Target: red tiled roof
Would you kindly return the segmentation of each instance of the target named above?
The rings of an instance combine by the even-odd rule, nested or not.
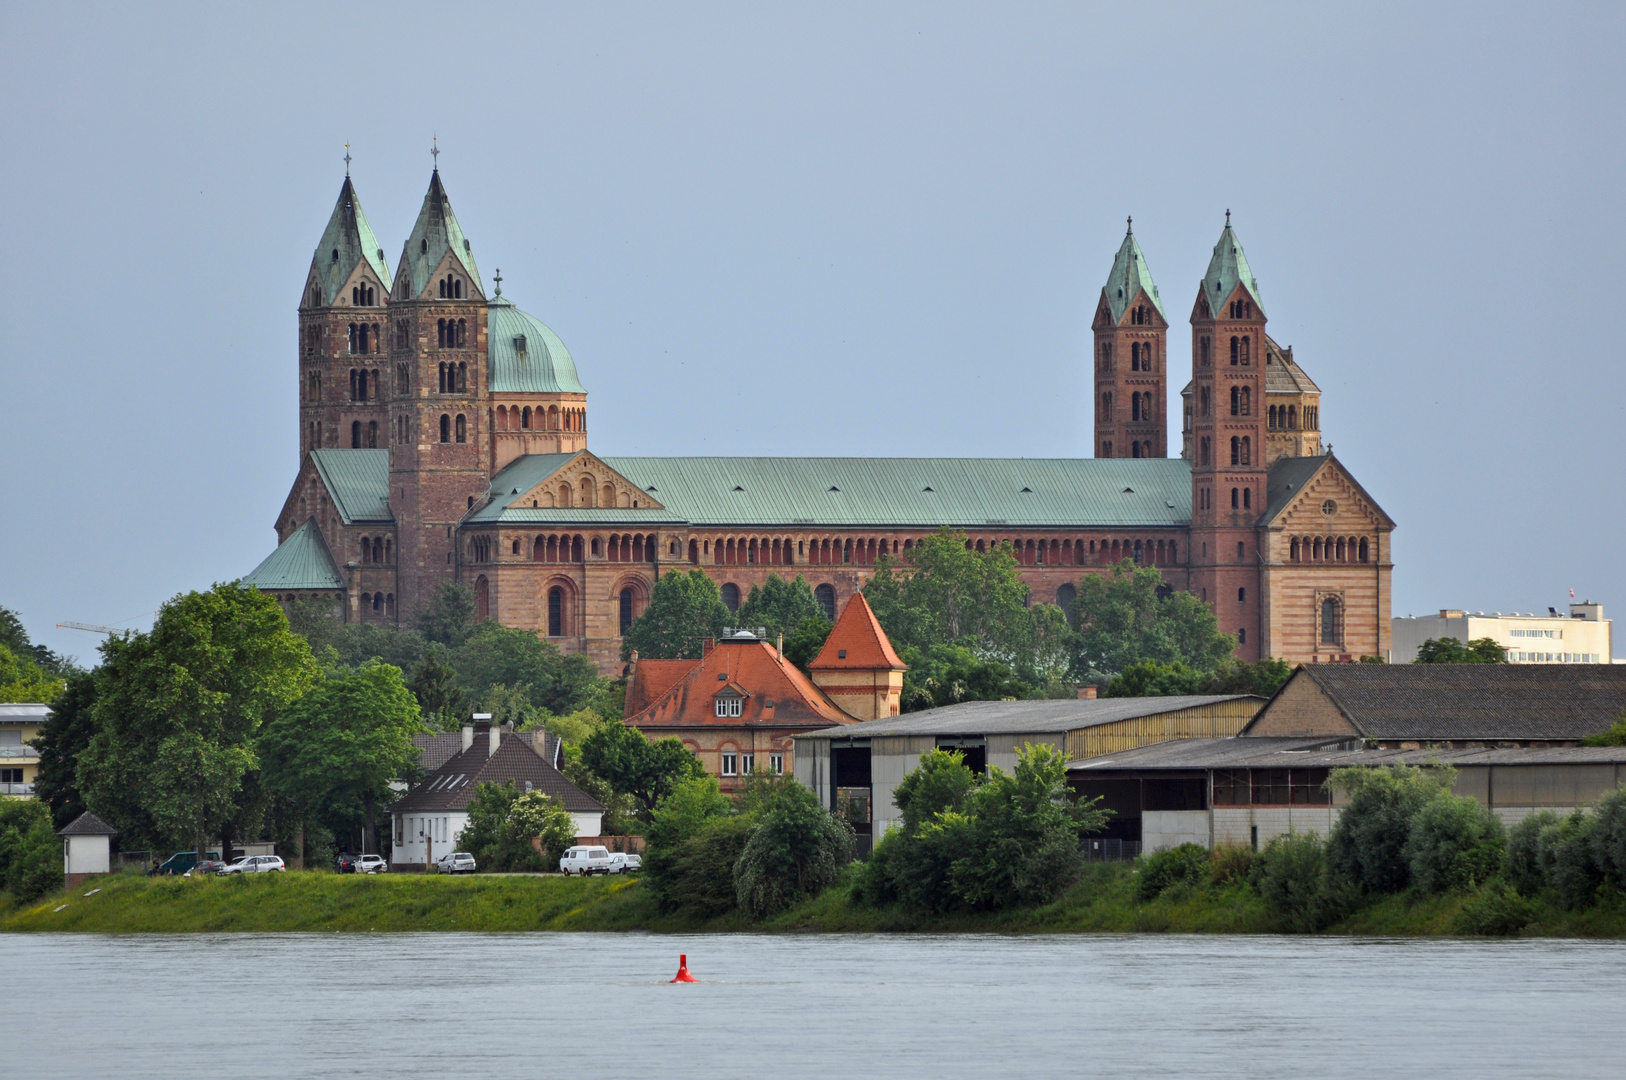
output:
[[[842,611],[821,651],[808,667],[812,669],[905,670],[906,666],[897,655],[869,605],[861,593],[854,593]]]
[[[690,659],[639,659],[634,667],[627,689],[623,717],[630,717],[644,710],[664,695],[676,684],[692,671],[701,661]]]
[[[805,727],[809,725],[853,723],[853,719],[834,706],[791,661],[781,659],[772,645],[756,639],[722,639],[699,661],[681,661],[691,669],[658,699],[626,720],[630,725],[641,728],[682,727],[739,727],[744,726]],[[745,695],[740,718],[715,716],[715,696],[726,688]],[[640,676],[646,661],[639,660]]]

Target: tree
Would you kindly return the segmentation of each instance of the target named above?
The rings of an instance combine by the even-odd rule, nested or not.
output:
[[[1501,874],[1507,863],[1507,833],[1501,822],[1490,809],[1471,797],[1454,796],[1442,790],[1421,807],[1413,817],[1404,850],[1414,884],[1427,893],[1441,893],[1474,888]]]
[[[1448,767],[1424,769],[1410,766],[1393,765],[1380,767],[1352,766],[1334,770],[1327,781],[1329,787],[1342,793],[1346,804],[1328,838],[1326,856],[1328,867],[1365,893],[1391,893],[1403,890],[1411,882],[1411,864],[1405,849],[1414,817],[1423,806],[1450,789],[1456,773]]]
[[[1032,642],[1031,618],[1027,608],[1028,588],[1021,578],[1018,563],[1007,543],[982,552],[970,549],[964,534],[944,527],[900,556],[888,554],[878,557],[875,574],[863,593],[895,648],[930,649],[933,645],[954,644],[971,648],[979,657],[998,659],[1014,667],[1029,658]]]
[[[852,827],[822,807],[816,795],[791,777],[752,778],[753,794],[763,807],[733,870],[738,906],[757,919],[771,915],[807,897],[815,896],[837,880],[853,855],[854,835]]]
[[[784,642],[784,656],[805,673],[809,665],[818,655],[833,628],[833,623],[820,613],[797,624],[787,635]]]
[[[509,811],[508,827],[519,839],[538,839],[545,865],[554,865],[576,841],[576,829],[574,819],[559,799],[539,791],[532,791],[518,796]]]
[[[64,878],[63,845],[52,829],[50,816],[45,806],[34,800],[4,799],[0,801],[0,887],[22,903],[29,903],[62,887]]]
[[[1316,833],[1288,833],[1271,838],[1256,861],[1251,876],[1252,884],[1264,902],[1265,909],[1277,930],[1292,933],[1316,933],[1334,923],[1352,903],[1348,885],[1334,880],[1329,868],[1328,847]]]
[[[253,746],[262,725],[298,699],[320,676],[307,642],[292,633],[275,598],[232,583],[175,597],[162,607],[151,631],[105,641],[94,715],[97,730],[78,759],[78,781],[87,806],[120,831],[123,841],[175,839],[206,849],[204,838],[236,816],[245,776],[257,765]]]
[[[0,643],[0,702],[51,703],[62,692],[64,684],[62,679],[44,670],[26,655],[20,655]]]
[[[73,658],[60,656],[46,646],[32,642],[19,616],[10,610],[0,606],[0,646],[10,650],[16,657],[39,668],[49,676],[63,678],[76,671],[81,670]],[[36,700],[32,699],[10,699],[0,698],[0,700]]]
[[[68,676],[64,692],[53,704],[52,711],[32,744],[40,753],[34,785],[36,798],[50,809],[54,828],[64,827],[86,810],[79,788],[77,757],[90,743],[95,730],[93,710],[97,695],[97,677],[93,672],[78,671]]]
[[[374,660],[354,671],[332,677],[315,687],[266,725],[259,738],[262,774],[268,788],[299,810],[300,857],[303,861],[303,821],[309,814],[322,810],[352,819],[358,807],[364,817],[369,849],[376,852],[375,813],[378,801],[390,798],[392,781],[411,778],[420,758],[412,735],[424,730],[418,704],[404,684],[399,668]]]
[[[770,642],[781,634],[791,635],[805,620],[823,620],[823,610],[804,577],[799,573],[793,581],[787,581],[771,572],[762,586],[752,586],[738,614],[739,625],[749,628],[763,628]]]
[[[459,842],[461,848],[473,854],[482,869],[499,872],[545,869],[547,864],[529,841],[542,832],[529,832],[533,826],[549,831],[551,842],[557,842],[558,823],[550,809],[532,796],[548,797],[537,791],[520,795],[514,780],[501,784],[480,782],[470,800],[467,822]],[[572,823],[568,828],[571,835],[565,847],[574,841],[574,827]],[[557,808],[569,821],[569,815],[561,806]]]
[[[621,660],[628,660],[635,650],[645,659],[700,658],[703,638],[718,638],[733,616],[722,602],[719,586],[701,569],[670,571],[657,579],[648,607],[631,623],[623,637]]]
[[[964,763],[964,755],[958,750],[934,749],[922,755],[918,765],[903,778],[894,789],[893,802],[901,813],[904,830],[913,833],[942,812],[961,810],[966,797],[976,785],[977,778]]]
[[[609,783],[616,791],[630,795],[636,800],[641,815],[647,817],[682,779],[703,774],[704,770],[697,758],[674,737],[652,742],[639,730],[620,723],[607,723],[582,742],[582,760],[594,773]]]
[[[1507,663],[1506,651],[1491,638],[1473,639],[1465,644],[1453,638],[1427,639],[1419,649],[1413,663]]]
[[[1588,736],[1582,740],[1582,745],[1593,747],[1615,747],[1626,746],[1626,711],[1622,711],[1611,726],[1601,732]]]
[[[1247,694],[1268,697],[1275,693],[1293,672],[1287,661],[1268,657],[1255,664],[1230,659],[1211,672],[1197,672],[1178,660],[1163,663],[1155,660],[1142,661],[1131,665],[1112,678],[1102,694],[1106,697],[1129,697],[1182,695]]]
[[[421,661],[413,668],[407,685],[418,701],[422,714],[443,731],[458,728],[465,695],[459,686],[455,670],[444,661],[440,646],[434,645],[429,647]]]
[[[473,592],[468,586],[457,582],[443,581],[437,587],[427,602],[417,610],[416,619],[418,630],[426,640],[454,648],[461,646],[475,625],[475,604]]]
[[[980,657],[968,646],[938,643],[926,649],[907,647],[900,651],[900,658],[907,664],[901,696],[901,711],[907,712],[938,707],[973,700],[1018,700],[1034,697],[1032,686],[1018,677],[1011,667],[999,660]]]
[[[1072,614],[1080,637],[1074,672],[1082,678],[1094,673],[1117,674],[1142,661],[1179,662],[1196,671],[1211,672],[1232,656],[1235,640],[1220,632],[1217,620],[1207,606],[1188,592],[1168,590],[1156,568],[1136,566],[1127,558],[1104,574],[1086,575],[1079,583]]]

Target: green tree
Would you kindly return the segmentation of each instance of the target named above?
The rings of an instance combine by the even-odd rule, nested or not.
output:
[[[700,919],[730,911],[737,902],[738,891],[733,876],[734,865],[748,840],[753,821],[735,814],[733,802],[721,793],[716,778],[702,773],[679,780],[651,814],[646,836],[645,880],[661,911]]]
[[[575,842],[576,832],[574,819],[559,799],[539,791],[531,791],[516,797],[509,811],[507,827],[516,837],[527,842],[533,838],[539,839],[545,867],[552,867]]]
[[[835,882],[852,858],[855,837],[851,827],[821,806],[816,795],[791,777],[753,778],[754,794],[763,807],[733,869],[738,906],[755,918],[764,918],[820,892]]]
[[[1019,700],[1034,697],[1034,688],[1017,675],[1009,665],[997,659],[981,657],[966,645],[938,644],[925,649],[906,646],[899,654],[907,666],[901,697],[901,711],[910,712],[974,700]]]
[[[793,581],[788,581],[771,572],[762,586],[752,586],[747,597],[738,614],[739,624],[744,627],[765,629],[769,641],[781,634],[790,635],[806,620],[823,620],[823,610],[803,576],[798,574]]]
[[[495,685],[502,685],[512,690],[523,690],[527,703],[552,712],[566,712],[581,706],[601,683],[595,663],[582,653],[564,657],[553,643],[540,639],[534,631],[505,627],[490,619],[477,625],[467,634],[462,645],[451,651],[450,660],[460,686],[478,701]]]
[[[460,726],[465,694],[458,684],[457,673],[444,659],[439,645],[432,645],[427,650],[421,661],[413,668],[408,680],[408,686],[418,701],[423,716],[440,730],[451,730]]]
[[[1267,697],[1275,693],[1291,674],[1292,667],[1283,660],[1268,658],[1255,663],[1228,660],[1209,673],[1197,672],[1179,660],[1164,663],[1154,660],[1139,661],[1111,678],[1102,696],[1109,697],[1131,697],[1206,694],[1250,694]]]
[[[916,768],[907,773],[894,789],[893,802],[901,813],[905,832],[914,833],[942,812],[961,810],[967,796],[976,785],[976,777],[964,763],[961,751],[938,748],[922,755]]]
[[[1591,837],[1594,861],[1607,880],[1618,889],[1626,886],[1626,788],[1617,787],[1597,803]]]
[[[1170,890],[1182,886],[1196,886],[1204,880],[1209,870],[1210,854],[1205,846],[1187,842],[1171,848],[1157,850],[1140,858],[1137,870],[1136,893],[1138,899],[1144,901],[1153,900]]]
[[[1507,663],[1506,651],[1491,638],[1473,639],[1465,644],[1453,638],[1427,639],[1419,649],[1413,663]]]
[[[1350,885],[1336,878],[1329,865],[1327,846],[1316,833],[1289,833],[1271,838],[1256,861],[1251,876],[1252,884],[1263,900],[1266,911],[1278,931],[1293,933],[1316,933],[1337,921],[1353,904]]]
[[[88,807],[120,831],[126,843],[143,838],[181,840],[205,849],[204,838],[237,817],[245,776],[257,766],[253,747],[261,726],[300,697],[320,676],[307,642],[291,632],[278,602],[258,590],[231,583],[175,597],[162,607],[151,631],[104,642],[99,694],[93,708],[97,730],[78,759],[78,781]]]
[[[1394,765],[1378,767],[1352,766],[1333,770],[1327,786],[1342,793],[1346,804],[1329,836],[1326,854],[1327,865],[1364,893],[1391,893],[1403,890],[1411,882],[1411,864],[1405,849],[1414,817],[1425,804],[1450,790],[1456,772],[1446,766],[1424,769],[1410,766]]]
[[[1471,797],[1451,795],[1443,789],[1414,813],[1403,852],[1409,864],[1412,880],[1423,892],[1438,893],[1472,889],[1502,874],[1507,862],[1506,832],[1501,822],[1490,809]]]
[[[810,663],[817,657],[833,628],[833,623],[821,614],[803,620],[790,630],[784,641],[784,651],[786,658],[805,673]]]
[[[50,809],[53,827],[64,827],[86,810],[78,782],[77,756],[88,746],[95,731],[93,709],[97,695],[97,677],[93,672],[79,671],[68,675],[64,692],[53,704],[52,711],[32,744],[39,752],[39,762],[34,784],[36,798]]]
[[[20,655],[0,643],[0,702],[52,703],[63,690],[64,682],[61,678],[43,669],[26,655]]]
[[[623,637],[621,659],[626,661],[635,650],[645,659],[700,658],[703,638],[718,638],[733,616],[722,602],[719,587],[702,569],[686,571],[669,571],[657,580],[648,607],[631,623]]]
[[[81,669],[72,658],[61,657],[46,646],[33,643],[20,618],[14,611],[0,607],[0,646],[10,650],[15,656],[41,669],[49,676],[62,679]],[[1,699],[0,700],[22,700],[31,701],[36,699]]]
[[[1586,737],[1582,740],[1583,745],[1593,747],[1615,747],[1626,746],[1626,711],[1622,711],[1611,726],[1603,731]]]
[[[933,645],[954,644],[971,647],[980,657],[999,659],[1015,667],[1030,656],[1032,644],[1032,621],[1027,607],[1028,588],[1021,578],[1018,563],[1007,543],[981,553],[968,547],[965,534],[944,527],[900,556],[880,555],[873,578],[863,592],[895,648],[930,649]]]
[[[1540,834],[1543,829],[1558,822],[1559,818],[1550,809],[1527,815],[1507,832],[1508,874],[1511,884],[1525,897],[1536,897],[1545,885],[1545,878],[1540,858]]]
[[[0,799],[0,887],[22,903],[29,903],[62,887],[64,882],[63,845],[53,831],[49,814],[45,806],[34,800],[16,799]]]
[[[418,705],[396,667],[374,660],[354,671],[334,676],[319,684],[265,726],[258,741],[265,785],[298,810],[299,852],[302,861],[304,818],[321,809],[349,817],[358,807],[366,825],[368,850],[378,851],[375,828],[377,803],[390,799],[392,781],[412,779],[420,757],[412,736],[424,729]]]
[[[1080,637],[1074,672],[1084,678],[1092,673],[1117,674],[1142,661],[1179,662],[1199,672],[1211,672],[1229,659],[1235,647],[1234,639],[1220,632],[1217,620],[1207,606],[1187,591],[1172,591],[1163,585],[1161,572],[1151,567],[1137,567],[1127,558],[1106,573],[1087,575],[1080,580],[1071,612]]]
[[[1537,860],[1545,883],[1562,906],[1572,910],[1583,908],[1595,900],[1604,876],[1596,858],[1594,839],[1597,823],[1596,817],[1576,809],[1569,815],[1542,827],[1537,834]]]
[[[427,641],[455,648],[463,644],[475,625],[475,604],[472,589],[460,583],[444,581],[438,585],[429,599],[416,613],[417,629]]]
[[[530,843],[531,835],[525,832],[540,814],[540,808],[532,805],[515,814],[522,797],[515,782],[511,780],[501,784],[481,781],[469,801],[467,821],[458,846],[474,855],[479,868],[491,872],[534,871],[547,868],[543,858]]]
[[[620,723],[606,723],[582,742],[582,761],[598,776],[604,779],[617,791],[634,797],[641,815],[648,817],[682,779],[703,774],[704,770],[697,758],[674,737],[651,742],[639,730]]]

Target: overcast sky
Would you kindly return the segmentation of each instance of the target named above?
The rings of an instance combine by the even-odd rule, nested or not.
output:
[[[1261,287],[1270,329],[1321,386],[1324,438],[1396,522],[1393,612],[1544,610],[1576,593],[1626,617],[1623,348],[1623,6],[1547,4],[1177,5],[370,5],[66,5],[0,3],[0,194],[4,207],[0,604],[18,609],[37,641],[91,659],[96,637],[52,627],[65,619],[143,628],[166,597],[247,573],[274,547],[273,523],[297,469],[296,307],[307,267],[340,186],[347,139],[359,196],[394,268],[429,179],[431,137],[439,136],[442,176],[486,281],[501,267],[506,295],[562,335],[590,392],[591,447],[603,454],[1089,456],[1091,449],[1089,322],[1129,213],[1173,322],[1171,355],[1187,354],[1187,316],[1228,207]],[[1171,377],[1171,453],[1178,449],[1180,371]]]

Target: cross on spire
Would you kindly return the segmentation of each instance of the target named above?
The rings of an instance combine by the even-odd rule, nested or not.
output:
[[[350,148],[350,144],[346,141],[345,145],[346,153],[343,160],[344,160],[346,167],[346,176],[349,177],[350,173],[350,165],[352,158],[349,152]]]
[[[1229,228],[1230,226],[1231,211],[1228,208],[1225,213],[1226,217],[1226,227]]]
[[[438,135],[433,137],[431,154],[434,161],[434,171],[438,171],[438,156],[440,152],[438,149]]]
[[[494,276],[495,290],[495,296],[499,298],[502,294],[501,286],[502,278],[499,267],[495,272]]]
[[[1132,214],[1126,218],[1127,228],[1127,233],[1132,235]]]

